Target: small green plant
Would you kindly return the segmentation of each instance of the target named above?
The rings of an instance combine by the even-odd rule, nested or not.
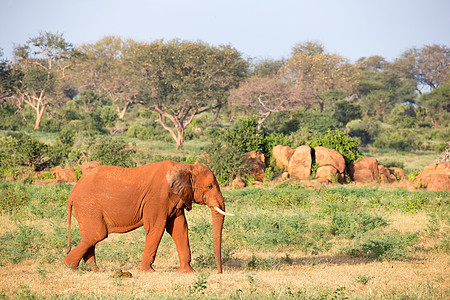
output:
[[[23,207],[30,201],[30,196],[25,191],[18,189],[12,189],[8,188],[6,189],[0,189],[0,211],[4,211],[10,213],[14,212],[21,209]]]
[[[204,294],[206,289],[207,289],[207,281],[208,275],[204,273],[197,275],[192,285],[190,286],[189,287],[189,294],[192,295],[200,295]]]
[[[420,175],[421,171],[417,170],[415,170],[411,171],[408,175],[408,180],[412,182],[414,182],[416,177],[419,175]]]
[[[366,285],[370,280],[374,278],[375,277],[367,275],[365,274],[361,274],[357,276],[356,275],[355,281],[358,283],[362,283],[360,284]]]

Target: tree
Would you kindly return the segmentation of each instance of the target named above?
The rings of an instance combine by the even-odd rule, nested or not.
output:
[[[450,80],[450,48],[446,46],[434,44],[435,45],[427,45],[422,48],[413,48],[409,49],[402,54],[400,58],[396,59],[391,66],[392,71],[395,72],[404,78],[416,80],[417,84],[416,90],[421,94],[422,94],[424,90],[431,90],[440,86]]]
[[[168,131],[176,142],[177,148],[182,148],[185,128],[191,123],[195,116],[209,110],[220,108],[224,102],[230,89],[236,86],[244,77],[248,64],[237,50],[229,46],[211,46],[205,43],[174,40],[167,42],[159,41],[141,45],[136,55],[131,59],[130,63],[134,68],[135,74],[134,78],[136,86],[140,88],[139,99],[145,102],[147,107],[158,114],[159,118],[155,121]]]
[[[345,91],[350,95],[352,94],[356,81],[357,70],[354,65],[350,64],[347,59],[335,53],[331,54],[325,52],[323,47],[320,43],[314,42],[305,42],[294,47],[292,55],[280,70],[280,76],[303,90],[309,97],[310,106],[318,104],[321,112],[324,110],[325,102],[323,97],[323,93],[329,90],[338,90]]]
[[[294,85],[286,83],[276,78],[262,77],[254,77],[256,76],[250,78],[240,85],[239,88],[233,89],[230,93],[228,104],[232,107],[243,109],[247,112],[256,112],[258,116],[258,129],[260,129],[262,124],[272,113],[288,111],[292,111],[305,106],[308,104],[306,100],[308,98],[304,91]]]
[[[15,86],[15,96],[19,107],[24,103],[34,109],[36,114],[34,129],[38,129],[43,115],[49,104],[54,103],[60,98],[58,87],[65,75],[65,71],[71,65],[62,63],[69,59],[73,48],[72,44],[67,42],[61,33],[41,32],[37,37],[31,38],[23,45],[15,47],[14,51],[14,55],[17,62],[16,66],[24,75]]]
[[[131,39],[123,39],[117,36],[107,36],[94,43],[90,44],[84,44],[79,47],[80,55],[76,61],[77,65],[75,76],[81,90],[92,90],[99,96],[110,100],[119,115],[119,119],[123,120],[128,109],[134,104],[143,103],[136,99],[137,89],[132,85],[131,72],[131,67],[128,63],[135,50],[139,43]]]
[[[440,124],[444,125],[448,124],[449,120],[450,106],[450,84],[446,84],[434,89],[433,91],[421,95],[418,102],[423,106],[424,106],[431,118],[431,121],[434,127],[438,127]]]
[[[385,61],[382,57],[372,57],[369,59],[360,59],[357,64],[358,72],[357,85],[355,91],[358,96],[360,105],[363,113],[368,117],[382,117],[386,115],[393,109],[395,105],[402,103],[414,103],[417,95],[415,94],[416,80],[403,78],[398,74],[391,71],[391,65]]]

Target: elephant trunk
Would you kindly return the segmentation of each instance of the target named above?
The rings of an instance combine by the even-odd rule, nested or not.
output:
[[[211,207],[212,219],[213,242],[214,253],[217,267],[218,273],[222,273],[221,247],[222,237],[222,231],[224,220],[224,215],[221,214]]]

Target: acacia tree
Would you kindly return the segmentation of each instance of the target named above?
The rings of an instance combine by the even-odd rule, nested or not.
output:
[[[157,122],[170,133],[176,143],[177,148],[181,148],[184,142],[184,130],[193,120],[195,116],[209,110],[220,108],[224,102],[230,89],[236,86],[244,76],[248,65],[237,50],[229,46],[211,46],[205,43],[173,40],[168,42],[158,41],[141,45],[138,51],[128,63],[133,66],[135,71],[134,84],[140,88],[139,99],[145,102],[147,107],[158,114]]]
[[[98,41],[90,44],[83,44],[78,49],[80,53],[76,62],[76,69],[74,75],[80,90],[91,90],[101,97],[110,100],[118,113],[119,119],[123,119],[128,109],[134,104],[142,103],[136,99],[137,88],[132,85],[130,65],[127,63],[139,43],[131,39],[123,39],[117,36],[106,36]]]
[[[14,55],[17,62],[15,67],[19,69],[22,75],[19,81],[15,86],[15,96],[17,105],[21,108],[22,102],[34,109],[36,113],[36,117],[34,129],[39,129],[41,120],[49,104],[60,99],[58,87],[65,75],[65,70],[71,65],[62,63],[69,59],[74,47],[64,39],[63,34],[46,32],[41,32],[37,37],[31,38],[23,45],[16,46],[14,50]]]
[[[446,46],[434,44],[435,45],[427,45],[422,48],[412,48],[407,50],[397,59],[391,65],[391,70],[397,73],[404,78],[415,80],[417,84],[416,89],[421,95],[424,90],[431,90],[436,88],[449,81],[450,79],[450,48]]]
[[[288,84],[276,78],[264,77],[263,78],[254,76],[245,81],[237,88],[232,90],[227,103],[232,107],[243,109],[248,113],[249,111],[258,113],[258,129],[260,129],[262,124],[272,113],[290,111],[295,110],[301,107],[307,107],[308,105],[306,92],[294,85]]]
[[[344,91],[351,95],[355,86],[357,70],[355,66],[347,61],[347,59],[335,53],[331,54],[325,52],[323,47],[320,43],[314,42],[305,42],[294,47],[292,55],[282,67],[279,73],[282,78],[290,82],[302,90],[309,95],[309,100],[310,105],[318,104],[321,112],[324,110],[325,102],[323,95],[326,91],[333,90],[339,90]]]

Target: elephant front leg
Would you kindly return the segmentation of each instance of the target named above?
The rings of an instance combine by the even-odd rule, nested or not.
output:
[[[194,272],[193,268],[190,266],[191,258],[191,254],[188,235],[188,227],[186,219],[184,213],[178,216],[167,221],[166,228],[167,232],[171,235],[176,245],[180,263],[180,267],[177,272],[187,273]]]
[[[162,228],[153,228],[151,229],[145,228],[146,233],[146,237],[144,250],[141,269],[139,270],[143,271],[154,272],[152,265],[155,259],[156,253],[161,239],[164,232],[164,227]]]

